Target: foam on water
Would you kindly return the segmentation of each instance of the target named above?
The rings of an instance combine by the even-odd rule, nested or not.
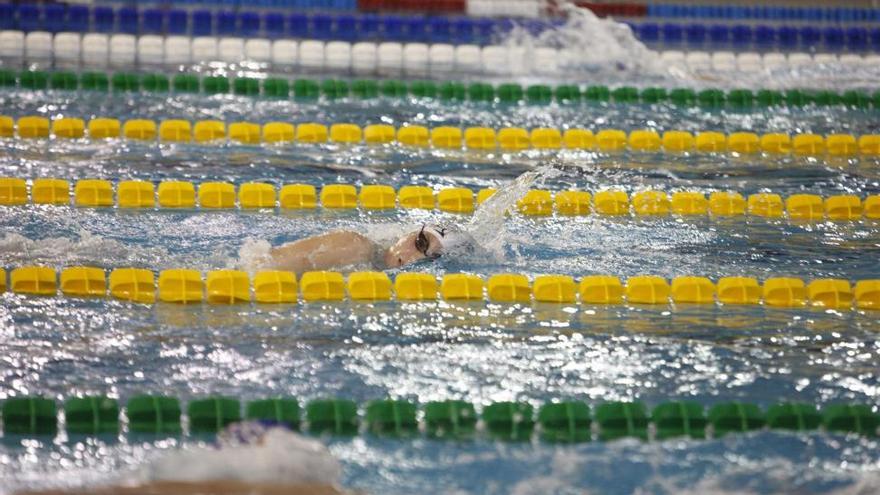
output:
[[[91,232],[85,229],[79,229],[72,238],[64,237],[30,238],[18,233],[7,233],[0,240],[0,264],[11,266],[33,265],[35,264],[60,267],[67,266],[92,266],[114,268],[121,266],[157,268],[165,268],[185,266],[198,269],[230,266],[232,260],[220,245],[207,255],[178,252],[157,246],[147,246],[129,243]]]
[[[557,69],[564,79],[573,79],[579,76],[588,75],[592,77],[603,74],[610,77],[642,76],[681,77],[681,72],[673,72],[661,63],[656,55],[636,38],[629,26],[610,19],[599,19],[590,9],[580,8],[570,2],[561,6],[567,16],[565,23],[537,34],[530,33],[526,27],[515,25],[502,42],[504,46],[525,52],[521,66],[512,68],[521,70],[520,75],[546,76],[545,62],[535,55],[538,48],[567,48],[573,51],[558,61]]]
[[[248,237],[244,242],[238,252],[239,256],[237,267],[252,274],[263,269],[271,264],[271,259],[270,252],[272,248],[271,244],[265,239],[256,239]]]
[[[611,449],[631,450],[645,466],[654,473],[631,493],[635,495],[661,494],[696,495],[780,495],[794,493],[826,493],[830,495],[866,495],[880,493],[880,473],[876,467],[865,469],[848,467],[846,462],[841,463],[816,461],[809,469],[787,458],[769,456],[756,459],[744,454],[730,454],[716,459],[720,464],[719,470],[693,478],[686,472],[671,476],[663,472],[662,464],[669,463],[696,464],[707,461],[709,456],[700,460],[684,458],[673,460],[637,453],[643,447],[635,440],[628,439],[615,442]],[[525,478],[515,484],[510,493],[514,495],[536,495],[548,493],[589,495],[595,492],[583,488],[583,474],[591,469],[605,469],[605,463],[595,458],[595,453],[559,450],[549,460],[549,473]],[[815,491],[806,487],[811,483],[824,484],[828,489]],[[679,454],[673,446],[664,453],[674,457]],[[736,439],[733,444],[745,443],[749,440]],[[823,443],[831,439],[817,439],[817,443]]]
[[[146,467],[140,475],[141,481],[180,481],[191,482],[217,480],[228,480],[252,483],[313,484],[335,485],[339,483],[342,472],[340,464],[320,441],[308,438],[282,428],[269,428],[256,444],[225,445],[221,448],[211,447],[199,447],[171,452]]]
[[[727,87],[735,87],[747,84],[752,87],[778,89],[796,89],[800,88],[823,89],[838,91],[853,89],[866,89],[873,91],[880,76],[880,66],[874,65],[853,66],[838,61],[832,63],[811,65],[802,67],[794,67],[771,70],[764,70],[752,75],[728,74],[725,79]]]
[[[300,486],[341,486],[343,471],[340,463],[321,441],[278,427],[265,428],[253,442],[225,443],[219,446],[195,442],[180,443],[174,440],[109,444],[98,441],[71,444],[70,449],[58,444],[58,451],[51,454],[37,447],[40,442],[23,440],[22,446],[27,445],[27,451],[6,450],[0,457],[0,495],[14,494],[22,490],[81,490],[85,487],[121,486],[133,487],[165,482],[197,483],[223,480],[243,483]],[[31,465],[31,470],[15,471],[9,467],[9,461],[17,456]]]
[[[637,81],[641,84],[661,84],[694,87],[757,88],[786,89],[791,88],[834,89],[873,88],[880,75],[880,66],[857,66],[838,61],[802,66],[784,66],[772,69],[765,68],[753,71],[705,69],[691,69],[685,64],[662,60],[657,52],[638,40],[630,27],[611,18],[599,18],[588,8],[577,7],[573,2],[569,1],[559,6],[566,16],[566,21],[536,34],[529,31],[527,26],[515,25],[500,43],[523,54],[510,68],[517,76],[546,78],[576,81]],[[548,70],[547,63],[536,51],[540,48],[565,48],[554,70]]]
[[[164,248],[151,248],[124,243],[82,229],[77,232],[77,238],[55,237],[32,239],[17,233],[6,233],[0,240],[0,264],[16,266],[25,264],[72,265],[89,265],[104,266],[115,260],[129,260],[135,263],[143,263],[157,259],[166,259],[170,256]]]
[[[735,466],[730,467],[721,473],[705,477],[692,486],[686,487],[678,487],[673,491],[679,495],[765,495],[769,493],[783,494],[795,492],[804,481],[795,476],[795,469],[791,462],[779,459],[765,459],[758,465],[753,465],[746,468]],[[852,473],[847,480],[840,480],[846,486],[828,491],[828,495],[869,495],[880,493],[880,473],[869,471],[860,473]],[[763,488],[748,486],[748,479],[753,477],[757,471],[762,473],[776,484],[776,488],[771,492]],[[673,493],[672,487],[668,492]]]

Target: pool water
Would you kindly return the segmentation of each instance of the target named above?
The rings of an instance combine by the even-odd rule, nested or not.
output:
[[[148,391],[187,400],[217,394],[248,400],[289,394],[301,401],[337,396],[360,402],[392,396],[417,402],[460,398],[480,406],[502,400],[526,401],[537,407],[549,400],[576,398],[592,405],[613,400],[640,400],[651,406],[670,400],[692,399],[706,406],[735,399],[765,406],[781,402],[880,404],[880,320],[876,312],[724,306],[613,306],[423,302],[299,304],[295,306],[131,304],[111,299],[39,298],[6,292],[0,299],[0,399],[35,394],[57,399],[89,394],[125,399]],[[404,269],[439,274],[454,272],[588,275],[729,276],[880,279],[880,222],[802,222],[754,217],[532,217],[485,213],[472,217],[434,211],[396,209],[388,212],[314,210],[136,211],[26,205],[0,211],[0,264],[8,269],[23,265],[217,269],[242,266],[242,248],[259,240],[279,244],[334,229],[356,230],[384,243],[427,222],[462,225],[486,248],[476,257],[450,256]],[[509,153],[328,145],[254,146],[24,140],[0,141],[0,177],[40,177],[249,182],[378,184],[505,188],[520,176],[519,188],[688,191],[869,196],[880,192],[876,160],[694,154],[562,152]],[[540,442],[498,443],[481,436],[467,441],[357,437],[324,439],[343,466],[343,485],[369,493],[841,493],[864,494],[880,491],[878,438],[765,430],[707,440],[589,442],[571,445]],[[4,114],[89,117],[304,121],[472,126],[571,127],[735,132],[877,133],[874,111],[827,107],[713,110],[666,105],[518,105],[447,103],[421,99],[357,101],[283,102],[230,96],[134,95],[7,91],[0,94]],[[0,445],[0,492],[121,480],[167,450],[211,442],[202,438],[143,439],[66,437],[22,439],[7,436]]]

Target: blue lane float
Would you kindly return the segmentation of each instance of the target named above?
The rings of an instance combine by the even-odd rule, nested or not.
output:
[[[872,8],[842,7],[812,7],[790,6],[756,5],[747,6],[733,5],[724,5],[662,4],[651,3],[647,7],[646,13],[648,17],[733,20],[774,20],[839,23],[850,22],[877,22],[880,18],[880,9]]]

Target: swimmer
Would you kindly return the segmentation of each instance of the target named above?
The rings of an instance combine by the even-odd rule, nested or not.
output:
[[[91,487],[74,490],[57,490],[20,492],[16,495],[307,495],[350,495],[354,492],[339,487],[343,468],[323,444],[315,439],[304,437],[282,425],[248,421],[227,426],[217,437],[217,444],[209,447],[198,446],[170,451],[137,471],[123,482],[113,486]]]
[[[331,270],[360,265],[369,265],[378,270],[392,269],[424,260],[435,260],[455,246],[470,241],[469,236],[460,232],[425,224],[418,230],[408,233],[387,248],[358,233],[349,231],[335,231],[303,239],[272,248],[266,254],[262,263],[274,269],[292,271],[299,274],[309,271]]]

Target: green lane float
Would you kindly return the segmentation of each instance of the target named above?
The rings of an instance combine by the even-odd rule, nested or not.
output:
[[[763,409],[755,404],[736,402],[717,403],[707,409],[695,401],[674,401],[657,404],[650,412],[643,402],[605,402],[591,406],[581,401],[547,401],[536,412],[533,405],[523,402],[496,402],[485,405],[479,413],[473,403],[460,400],[433,401],[420,405],[403,399],[378,399],[360,405],[352,400],[333,398],[311,400],[302,409],[296,397],[275,397],[248,401],[244,407],[236,397],[211,396],[190,400],[186,408],[189,434],[214,434],[231,423],[246,419],[281,423],[295,430],[318,435],[350,436],[364,434],[394,438],[426,438],[460,440],[484,436],[491,439],[515,442],[527,441],[534,436],[548,443],[576,443],[596,440],[609,441],[626,437],[657,441],[675,438],[718,438],[734,433],[746,433],[764,429],[798,432],[820,431],[876,437],[880,426],[880,415],[871,406],[859,404],[828,404],[819,409],[815,405],[800,403],[777,403]],[[184,409],[177,397],[144,394],[131,397],[125,405],[125,422],[117,399],[104,396],[69,397],[64,404],[67,434],[87,436],[117,435],[127,429],[131,435],[180,436],[184,431]],[[1,405],[4,434],[32,437],[53,437],[60,429],[54,400],[36,396],[6,398]],[[419,409],[424,413],[418,420]]]
[[[842,92],[793,89],[785,91],[766,89],[708,89],[700,91],[685,88],[635,87],[625,86],[613,88],[599,85],[584,86],[565,84],[554,86],[539,84],[524,86],[510,81],[500,84],[421,81],[379,80],[290,79],[274,77],[263,78],[206,76],[185,73],[170,75],[156,73],[44,71],[34,70],[0,70],[0,87],[34,90],[95,91],[166,93],[232,94],[242,96],[310,101],[323,97],[329,100],[351,97],[358,99],[389,98],[437,98],[448,101],[497,102],[503,104],[528,104],[533,105],[595,103],[611,102],[619,104],[653,104],[667,102],[680,106],[696,106],[712,108],[750,109],[780,106],[799,107],[810,104],[821,106],[843,105],[857,109],[880,109],[880,91],[849,90]]]
[[[106,397],[88,396],[70,398],[64,404],[67,432],[74,434],[84,434],[95,435],[116,433],[119,429],[119,407],[117,401]]]

